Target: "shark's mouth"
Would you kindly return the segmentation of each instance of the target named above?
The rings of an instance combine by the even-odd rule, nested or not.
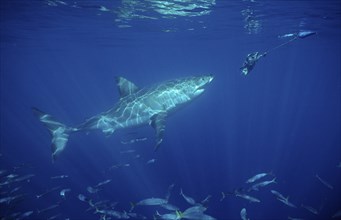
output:
[[[205,90],[206,89],[200,88],[198,89],[196,89],[196,91],[194,93],[195,96],[202,94]]]
[[[194,93],[195,95],[199,95],[205,91],[204,87],[208,84],[213,80],[213,76],[210,76],[208,80],[204,83],[202,85],[198,86],[197,87]]]

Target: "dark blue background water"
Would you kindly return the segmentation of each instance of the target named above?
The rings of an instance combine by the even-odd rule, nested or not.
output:
[[[130,203],[151,197],[164,197],[170,184],[176,184],[169,201],[184,211],[189,206],[179,194],[180,188],[188,195],[199,201],[212,194],[206,213],[218,219],[240,219],[240,210],[245,207],[251,219],[285,219],[289,216],[307,219],[329,219],[341,206],[341,168],[337,167],[341,160],[341,25],[340,20],[341,6],[339,1],[254,1],[217,1],[209,7],[210,13],[202,16],[177,16],[165,17],[154,10],[152,1],[143,1],[144,5],[133,6],[127,1],[64,1],[1,1],[1,87],[0,159],[2,170],[20,175],[35,174],[30,180],[1,187],[1,199],[15,186],[22,186],[16,194],[25,194],[22,200],[0,206],[1,217],[17,212],[34,211],[30,219],[45,219],[60,213],[57,219],[99,219],[99,214],[84,211],[90,206],[76,198],[82,193],[95,201],[106,199],[118,203],[116,210],[130,210]],[[164,141],[158,151],[154,152],[154,130],[148,126],[136,129],[121,130],[108,137],[98,131],[88,134],[82,133],[72,134],[66,148],[54,164],[51,163],[50,135],[32,113],[31,107],[39,107],[67,125],[77,125],[85,119],[110,108],[119,98],[114,77],[123,76],[141,87],[180,77],[213,73],[215,78],[200,98],[168,118]],[[251,203],[241,198],[229,196],[220,202],[221,192],[230,192],[241,187],[247,187],[245,181],[254,174],[272,171],[278,183],[249,194],[260,199],[261,203]],[[295,41],[270,53],[259,61],[253,71],[247,76],[241,75],[239,68],[248,53],[256,51],[263,52],[288,40],[278,38],[279,35],[296,32],[302,30],[318,31],[317,35]],[[57,190],[37,200],[36,195],[57,186],[72,189],[64,201]],[[269,192],[273,188],[286,196],[299,208],[291,208],[281,203]],[[135,212],[151,218],[155,212],[166,213],[161,207],[136,207]],[[85,189],[107,179],[112,179],[98,194],[91,194]],[[148,137],[147,141],[124,146],[120,141],[128,137]],[[134,12],[156,18],[122,17],[134,8],[146,9]],[[57,203],[62,201],[58,207],[38,215],[36,211]],[[302,208],[301,203],[319,210],[318,216]],[[333,190],[326,187],[316,178],[316,173],[333,186]],[[131,166],[108,170],[113,165],[126,163]],[[69,178],[53,180],[49,177],[68,174]],[[136,150],[132,155],[119,153],[130,149]],[[186,9],[185,12],[199,12],[205,9]],[[145,163],[153,157],[157,161],[152,164]],[[105,6],[110,11],[101,11],[99,6]],[[7,178],[2,173],[1,183]]]

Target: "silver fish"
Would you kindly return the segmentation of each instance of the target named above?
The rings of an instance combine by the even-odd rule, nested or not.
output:
[[[254,197],[244,194],[242,194],[237,192],[236,191],[235,196],[243,198],[250,201],[251,202],[260,202],[260,200]]]
[[[181,219],[181,214],[179,212],[171,213],[163,214],[161,215],[157,210],[156,213],[157,219],[170,220],[176,220]]]
[[[198,206],[194,206],[187,209],[182,213],[181,213],[180,217],[186,219],[193,219],[208,220],[212,220],[216,219],[212,217],[203,213],[207,208],[200,205]]]
[[[145,205],[149,206],[160,205],[168,203],[168,201],[164,199],[160,198],[149,198],[142,200],[135,204],[138,205]]]
[[[220,202],[224,200],[226,196],[224,192],[221,192],[222,196],[220,200]]]
[[[121,154],[128,154],[133,153],[136,151],[132,149],[130,150],[120,151]]]
[[[0,198],[0,204],[3,203],[5,203],[9,204],[13,201],[17,199],[25,196],[25,194],[23,194],[19,195],[11,196]]]
[[[33,214],[33,211],[28,211],[23,213],[17,218],[14,219],[18,220],[23,219],[27,217],[28,217]]]
[[[245,182],[247,183],[252,183],[266,176],[272,174],[270,173],[261,173],[257,174],[254,176],[250,178]]]
[[[14,182],[20,182],[25,180],[29,181],[30,179],[31,178],[35,176],[35,174],[29,174],[27,175],[15,178],[13,181]]]
[[[38,199],[46,195],[59,189],[61,187],[59,186],[57,187],[55,187],[49,190],[48,190],[45,192],[41,194],[36,195],[37,200]]]
[[[49,177],[52,179],[61,179],[68,178],[68,175],[61,175],[57,176]]]
[[[48,218],[47,219],[47,220],[51,220],[56,219],[63,214],[60,213],[58,214],[57,214]]]
[[[176,211],[180,209],[176,206],[168,203],[167,203],[163,204],[160,205],[160,206],[170,211]]]
[[[124,167],[128,167],[131,165],[127,163],[128,164],[117,164],[110,167],[109,170],[112,170],[118,168]]]
[[[165,198],[167,201],[168,201],[171,195],[171,193],[175,185],[174,183],[170,185],[169,185]]]
[[[327,182],[321,178],[320,178],[318,174],[315,175],[318,180],[325,186],[332,190],[333,188],[334,187]]]
[[[276,183],[276,178],[273,178],[275,179],[269,181],[265,181],[252,185],[252,186],[249,190],[249,191],[252,190],[258,191],[260,187],[263,187],[273,183]]]
[[[296,218],[288,216],[288,219],[291,220],[304,220],[301,218]]]
[[[72,190],[70,189],[62,189],[60,192],[60,196],[63,196],[61,197],[65,199],[66,197],[66,193],[70,192]]]
[[[180,194],[189,204],[194,205],[196,204],[195,200],[192,198],[188,196],[186,196],[183,192],[181,188],[180,193]]]
[[[99,183],[95,186],[93,187],[96,188],[97,188],[106,184],[110,183],[112,180],[110,179],[108,179]]]
[[[210,195],[209,195],[199,203],[204,204],[209,202],[209,201],[212,196]]]
[[[54,204],[56,205],[52,205],[44,209],[40,210],[38,210],[38,214],[41,214],[42,213],[56,208],[59,207],[59,204]]]
[[[151,164],[156,162],[156,159],[151,159],[147,161],[147,164]]]
[[[100,189],[91,187],[92,186],[88,186],[87,189],[88,192],[91,193],[96,193],[100,191]]]
[[[277,197],[282,199],[286,199],[282,194],[277,191],[273,190],[271,190],[271,193],[277,196]]]
[[[301,205],[301,206],[310,212],[316,215],[320,214],[319,213],[317,210],[309,206],[302,204]]]
[[[285,199],[279,198],[277,198],[277,199],[286,205],[293,208],[297,208],[293,203],[289,202],[288,198],[289,199],[289,197],[287,198],[283,198]]]
[[[247,213],[245,208],[243,208],[240,212],[241,219],[244,220],[249,220],[247,217]]]

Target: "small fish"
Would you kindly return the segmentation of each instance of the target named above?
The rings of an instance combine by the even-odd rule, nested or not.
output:
[[[86,211],[86,212],[90,210],[95,209],[97,207],[98,209],[103,208],[107,208],[111,207],[113,210],[114,208],[117,204],[118,203],[111,204],[113,205],[109,205],[107,204],[111,201],[109,200],[102,200],[94,203],[92,203],[92,201],[90,206]]]
[[[94,194],[92,193],[96,193],[100,191],[100,189],[91,187],[92,186],[88,186],[87,189],[88,192]]]
[[[161,207],[170,211],[176,211],[180,209],[176,206],[168,203],[164,203],[166,204],[162,204],[160,205]]]
[[[66,193],[70,192],[72,190],[70,189],[62,189],[60,192],[60,197],[61,195],[63,199],[66,199]]]
[[[226,196],[224,192],[221,192],[222,196],[220,200],[220,202],[224,200]]]
[[[23,219],[27,217],[28,217],[34,213],[33,211],[28,211],[23,213],[17,218],[14,219],[18,220]]]
[[[18,177],[13,180],[13,182],[18,182],[25,181],[25,180],[29,182],[31,180],[29,179],[35,176],[35,174],[29,174],[27,175],[23,175],[25,176]]]
[[[44,209],[36,211],[38,212],[38,215],[42,213],[56,208],[59,207],[59,202],[58,204],[52,205]]]
[[[277,199],[286,205],[293,208],[297,208],[295,205],[288,201],[289,197],[287,198],[282,199],[284,198],[277,198]]]
[[[302,39],[307,37],[310,36],[317,34],[317,32],[311,31],[300,31],[297,33],[297,37],[302,38]]]
[[[186,196],[183,192],[181,188],[180,193],[180,194],[189,204],[194,205],[196,204],[195,200],[192,198],[188,196]]]
[[[106,184],[110,183],[112,180],[110,179],[108,179],[99,183],[95,186],[93,187],[96,188],[97,188]]]
[[[110,202],[110,200],[101,200],[99,201],[98,201],[92,205],[96,206],[100,206],[104,204],[106,204]],[[113,204],[112,207],[116,206],[117,204],[117,202]]]
[[[202,206],[194,206],[187,209],[182,213],[180,212],[180,218],[175,218],[178,219],[183,219],[181,218],[188,219],[193,219],[208,220],[212,220],[216,219],[212,217],[203,213],[208,208],[206,208]]]
[[[23,194],[19,195],[11,196],[0,198],[0,204],[3,203],[5,203],[9,204],[13,201],[19,198],[21,198],[25,196],[26,195]]]
[[[260,187],[263,187],[273,183],[276,183],[276,176],[275,178],[269,181],[265,181],[252,185],[252,186],[249,190],[249,191],[253,190],[258,191]]]
[[[341,160],[337,166],[339,168],[341,168]]]
[[[309,206],[307,206],[303,204],[301,204],[301,206],[310,212],[316,215],[320,214],[319,213],[317,210]]]
[[[138,205],[144,205],[151,206],[160,205],[168,203],[168,201],[164,199],[160,198],[149,198],[142,200],[135,204]]]
[[[21,189],[22,187],[23,186],[19,186],[15,188],[10,191],[9,194],[11,194]]]
[[[185,210],[182,214],[183,218],[185,218],[186,214],[193,213],[202,213],[206,211],[207,209],[206,207],[202,206],[193,206]]]
[[[260,200],[254,197],[244,194],[238,193],[240,192],[235,192],[235,196],[243,198],[250,201],[251,202],[260,202]]]
[[[84,202],[88,202],[88,200],[83,194],[79,194],[78,197],[79,200]]]
[[[110,167],[109,170],[110,170],[123,167],[128,167],[131,165],[127,163],[128,164],[117,164]]]
[[[111,216],[119,219],[124,218],[129,218],[129,216],[126,216],[126,213],[122,213],[114,210],[107,210],[97,209],[97,207],[95,213],[98,213]]]
[[[271,193],[275,195],[279,198],[284,200],[285,199],[286,199],[282,194],[277,191],[273,190],[271,190]]]
[[[57,187],[55,187],[49,190],[48,190],[45,192],[41,194],[36,195],[37,200],[38,199],[46,195],[59,189],[61,187],[59,186]]]
[[[288,219],[291,220],[304,220],[301,218],[296,218],[288,216]]]
[[[134,219],[146,219],[148,218],[144,216],[136,213],[128,212],[130,213],[125,213],[128,215],[128,219],[130,217]]]
[[[68,178],[68,175],[58,175],[60,176],[54,176],[50,178],[52,179],[61,179]]]
[[[121,154],[128,154],[133,153],[136,151],[132,149],[130,150],[120,151]]]
[[[209,202],[209,201],[212,196],[210,195],[209,195],[199,203],[204,204],[205,204]]]
[[[291,37],[295,37],[296,35],[296,33],[289,33],[287,34],[286,34],[278,36],[278,38],[284,38]]]
[[[58,214],[57,214],[48,218],[47,219],[47,220],[51,220],[56,219],[63,214],[60,213]]]
[[[247,213],[245,208],[243,208],[240,212],[241,219],[244,220],[249,220],[247,217]]]
[[[330,189],[332,190],[333,188],[333,186],[329,184],[329,183],[324,180],[320,178],[318,174],[315,175],[318,180],[324,185]]]
[[[3,182],[0,182],[0,187],[6,185],[10,184],[13,182],[11,180],[7,180]]]
[[[256,175],[250,178],[245,182],[247,183],[252,183],[268,175],[271,175],[271,173],[259,173],[261,174],[256,174]]]
[[[15,179],[13,178],[18,177],[18,174],[9,174],[4,178],[11,179]]]
[[[94,205],[93,201],[82,194],[80,194],[77,196],[79,200],[85,202],[89,204],[89,206],[94,207]]]
[[[167,201],[168,201],[171,195],[171,193],[175,185],[174,183],[170,185],[169,185],[165,198]]]
[[[155,219],[171,220],[176,220],[181,219],[181,217],[178,211],[174,212],[176,213],[172,213],[162,214],[162,215],[157,211],[156,210],[156,214],[157,218]]]
[[[147,164],[151,164],[156,162],[156,159],[151,159],[147,161]]]

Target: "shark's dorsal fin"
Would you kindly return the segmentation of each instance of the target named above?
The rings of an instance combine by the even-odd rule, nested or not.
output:
[[[161,143],[163,139],[165,127],[165,123],[167,115],[167,112],[161,112],[157,114],[152,116],[150,125],[156,130],[156,144],[154,150],[156,151]]]
[[[116,80],[120,95],[121,99],[122,98],[133,93],[134,93],[140,89],[133,83],[122,77],[116,77]]]

